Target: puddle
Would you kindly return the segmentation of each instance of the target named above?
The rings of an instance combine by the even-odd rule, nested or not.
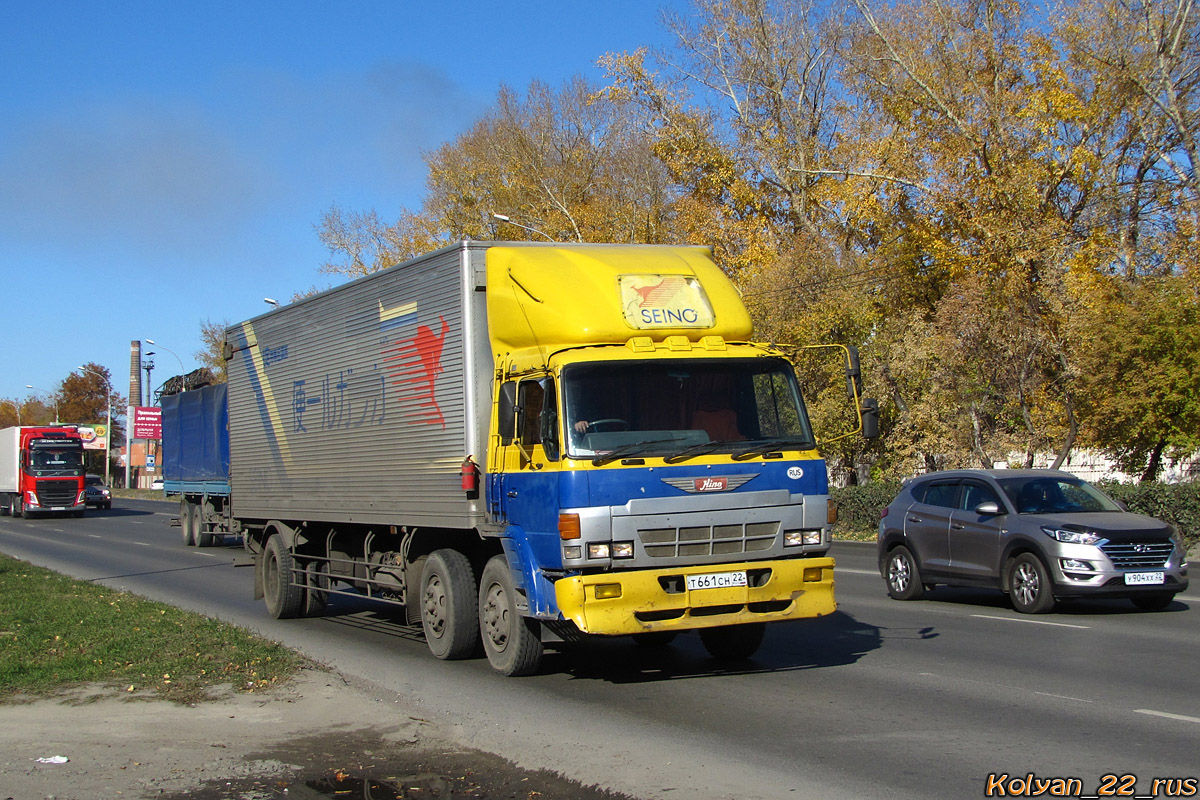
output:
[[[316,780],[308,780],[304,786],[324,797],[369,800],[408,800],[412,798],[430,798],[434,800],[453,797],[453,787],[443,776],[434,774],[381,778],[366,778],[353,776],[338,770],[330,775]]]

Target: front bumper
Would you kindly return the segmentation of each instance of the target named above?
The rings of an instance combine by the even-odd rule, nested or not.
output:
[[[619,635],[659,631],[678,631],[755,622],[768,622],[824,616],[837,610],[834,594],[834,559],[828,557],[764,561],[579,575],[558,580],[554,585],[559,611],[586,634]],[[687,576],[738,571],[746,570],[749,586],[687,590]]]

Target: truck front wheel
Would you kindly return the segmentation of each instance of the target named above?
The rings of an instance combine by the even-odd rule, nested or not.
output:
[[[9,513],[12,518],[20,518],[24,516],[24,507],[22,498],[19,494],[15,494],[10,497],[9,504]]]
[[[503,555],[496,555],[489,560],[483,571],[479,594],[479,622],[484,649],[491,666],[505,676],[519,676],[532,674],[538,669],[543,653],[537,621],[520,615],[516,608],[516,596],[507,562]]]
[[[280,535],[276,534],[269,538],[263,553],[263,585],[266,607],[271,616],[277,619],[295,618],[299,615],[304,599],[305,591],[304,587],[295,585],[293,580],[294,558]]]
[[[699,631],[701,640],[705,648],[714,659],[725,661],[735,661],[746,660],[755,654],[761,646],[765,632],[766,623],[751,623],[746,624],[707,628],[703,628]]]
[[[475,654],[479,644],[479,626],[476,616],[476,587],[473,568],[464,554],[450,549],[440,549],[430,553],[422,572],[420,596],[422,624],[429,649],[440,660],[455,660],[469,658]]]

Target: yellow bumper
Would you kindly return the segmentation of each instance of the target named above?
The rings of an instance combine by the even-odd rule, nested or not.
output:
[[[833,558],[819,558],[756,562],[586,575],[562,579],[554,583],[559,611],[586,633],[606,635],[632,634],[653,631],[685,630],[755,622],[767,622],[823,616],[835,612]],[[741,571],[747,571],[749,586],[687,590],[686,576]]]

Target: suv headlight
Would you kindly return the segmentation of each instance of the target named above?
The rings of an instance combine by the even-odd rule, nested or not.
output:
[[[1069,530],[1060,528],[1042,527],[1044,533],[1060,542],[1087,545],[1099,546],[1107,542],[1105,538],[1094,532]]]

